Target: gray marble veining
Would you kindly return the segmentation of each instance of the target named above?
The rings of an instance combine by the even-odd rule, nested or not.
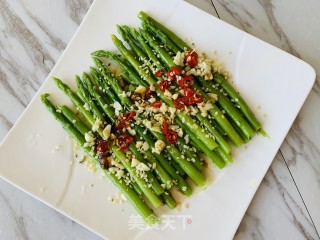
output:
[[[320,217],[318,204],[320,200],[320,167],[318,159],[319,155],[320,129],[317,123],[320,119],[320,113],[315,112],[319,99],[319,80],[313,90],[281,149],[284,157],[278,154],[257,192],[237,232],[235,239],[318,239],[319,236],[314,226],[320,224]],[[38,1],[0,0],[0,140],[2,140],[29,102],[61,54],[88,10],[92,0]],[[220,18],[309,62],[320,72],[320,52],[319,43],[320,35],[315,17],[309,11],[315,13],[320,4],[316,1],[311,1],[303,5],[296,1],[264,1],[260,0],[238,1],[212,0]],[[0,179],[0,239],[101,239],[89,231]],[[215,16],[215,11],[209,0],[188,0],[192,4]],[[290,167],[290,173],[286,165]]]

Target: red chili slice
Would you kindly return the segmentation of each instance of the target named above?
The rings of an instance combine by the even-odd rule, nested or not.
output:
[[[173,131],[174,130],[169,129],[166,135],[166,139],[169,144],[173,144],[176,142],[178,135],[177,137],[177,132]]]
[[[131,120],[136,114],[134,111],[130,111],[126,113],[125,113],[122,118],[122,121],[127,122]]]
[[[188,75],[183,75],[181,79],[177,81],[178,85],[182,88],[184,89],[185,88],[191,88],[192,84],[193,86],[193,81],[194,81],[193,77]]]
[[[153,74],[157,77],[161,77],[163,75],[163,71],[162,70],[158,70]]]
[[[155,108],[160,108],[162,106],[162,102],[160,101],[156,101],[151,104],[151,106]]]
[[[161,82],[160,80],[159,87],[160,92],[161,91],[165,91],[169,86],[169,85],[168,81],[164,80],[162,80]]]
[[[193,103],[199,103],[203,102],[203,96],[198,93],[194,93],[190,98],[191,99]]]
[[[165,122],[164,122],[161,127],[162,128],[162,132],[166,135],[168,133],[169,129],[168,124]]]
[[[122,150],[126,150],[128,148],[129,144],[133,142],[133,138],[129,135],[127,134],[123,134],[118,137],[116,142],[118,147]]]
[[[185,106],[185,104],[183,100],[183,97],[180,97],[174,100],[174,104],[177,109],[183,109]]]
[[[107,141],[102,141],[97,145],[96,150],[101,153],[108,151],[109,151],[109,145]]]
[[[127,128],[127,124],[125,122],[121,121],[116,125],[116,129],[119,130],[121,130]]]
[[[198,63],[198,54],[194,51],[187,51],[185,55],[185,60],[187,64],[191,67],[193,67],[197,65]]]
[[[167,78],[168,76],[169,80],[174,81],[176,80],[176,76],[181,74],[181,70],[182,71],[179,67],[170,67],[170,68],[167,73]]]

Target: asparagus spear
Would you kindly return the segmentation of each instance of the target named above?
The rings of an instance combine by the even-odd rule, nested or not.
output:
[[[105,168],[102,168],[104,172],[117,188],[119,188],[136,210],[143,218],[148,224],[153,224],[159,221],[153,212],[139,196],[131,186],[127,186],[124,182],[119,180],[116,176]],[[98,163],[95,153],[91,151],[91,148],[84,146],[86,142],[83,135],[79,132],[77,130],[63,115],[58,112],[56,107],[47,99],[48,94],[41,95],[41,100],[46,107],[49,111],[68,133],[72,137],[74,141],[78,143],[85,152],[94,160]],[[75,124],[77,127],[77,122]]]

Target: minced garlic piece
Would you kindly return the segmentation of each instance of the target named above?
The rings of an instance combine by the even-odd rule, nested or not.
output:
[[[157,100],[153,97],[148,100],[150,103],[153,103]]]
[[[85,139],[87,144],[85,145],[89,146],[93,146],[94,144],[95,139],[92,134],[91,131],[86,133],[85,134]]]
[[[155,146],[152,150],[152,152],[155,152],[159,154],[162,152],[166,145],[165,144],[162,140],[158,140],[155,142]]]
[[[184,66],[184,62],[185,54],[186,53],[178,51],[176,55],[173,60],[173,61],[175,64],[183,67]]]
[[[167,98],[171,99],[172,98],[172,94],[167,88],[164,92],[164,96]]]
[[[162,104],[159,110],[160,110],[161,113],[166,113],[164,112],[168,111],[168,106],[166,104],[162,103]]]
[[[136,135],[136,131],[133,129],[129,128],[127,129],[130,134],[130,135],[135,136]]]
[[[135,167],[141,162],[136,159],[137,158],[132,158],[131,165],[133,167]]]
[[[211,93],[207,93],[208,97],[213,100],[216,101],[218,100],[218,98],[217,94]]]
[[[155,91],[156,89],[154,85],[155,84],[151,84],[149,89],[151,90],[149,91]]]
[[[98,130],[102,124],[102,121],[101,120],[97,118],[95,122],[92,127],[92,131],[94,132]]]
[[[136,168],[137,170],[142,171],[149,171],[150,169],[147,165],[141,162],[136,166]]]
[[[103,135],[106,140],[110,137],[111,133],[111,125],[109,124],[104,128],[103,133]]]
[[[113,106],[115,110],[115,115],[118,116],[120,111],[122,110],[122,107],[120,103],[116,101],[117,102],[114,102]]]
[[[138,149],[142,147],[143,145],[143,141],[137,141],[136,144],[136,146]]]
[[[178,95],[180,94],[176,93],[172,95],[172,99],[175,100],[180,96]]]
[[[136,93],[144,94],[147,90],[147,88],[143,86],[138,86],[135,90]]]
[[[141,151],[147,151],[149,148],[149,144],[146,142],[144,142],[141,149],[143,150]]]
[[[82,106],[88,111],[90,111],[89,105],[86,103]]]
[[[115,176],[119,179],[124,175],[124,171],[121,169],[120,169],[116,172]]]

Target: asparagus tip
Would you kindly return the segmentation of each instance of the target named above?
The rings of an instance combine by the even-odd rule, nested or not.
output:
[[[41,96],[41,100],[44,104],[47,100],[47,97],[50,95],[47,93],[43,93],[45,94],[41,94],[40,98]]]
[[[144,20],[148,18],[148,16],[144,11],[140,11],[138,14],[138,18],[142,20]]]

